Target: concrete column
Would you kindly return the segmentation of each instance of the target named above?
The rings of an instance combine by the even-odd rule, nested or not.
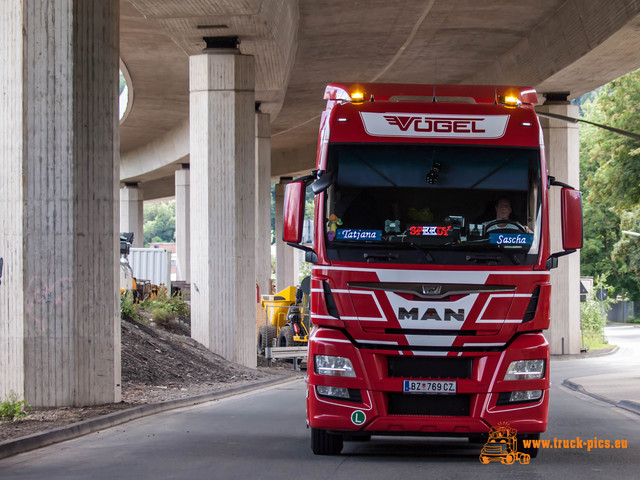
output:
[[[0,295],[0,398],[13,390],[33,406],[81,406],[120,401],[120,332],[118,274],[118,200],[119,130],[118,126],[119,0],[101,0],[5,0],[0,3],[0,86],[3,103],[0,112],[0,254],[4,265]]]
[[[181,169],[175,172],[175,198],[176,220],[176,238],[177,260],[177,280],[182,280],[188,282],[191,280],[190,250],[190,171],[189,164],[183,164]]]
[[[256,160],[255,165],[256,171],[255,208],[256,224],[255,247],[256,269],[256,283],[259,289],[260,295],[269,294],[269,289],[271,270],[271,254],[270,250],[271,240],[271,185],[270,181],[271,161],[270,115],[256,112]]]
[[[190,57],[190,167],[193,174],[191,182],[191,280],[192,336],[208,348],[229,360],[248,366],[256,366],[255,333],[255,119],[254,62],[253,57],[229,53],[206,53]]]
[[[289,286],[297,285],[298,281],[295,275],[294,260],[295,262],[294,248],[289,246],[282,240],[283,228],[283,215],[284,197],[286,184],[291,181],[291,177],[281,177],[279,182],[275,187],[275,221],[276,253],[276,293]]]
[[[579,252],[559,258],[559,267],[551,271],[552,292],[551,303],[551,326],[546,335],[549,341],[552,354],[574,354],[580,352],[580,304],[579,300],[580,280],[580,261]],[[579,184],[579,142],[577,125],[557,120],[540,117],[543,130],[548,172],[558,180],[578,188]],[[549,190],[550,243],[552,253],[562,251],[560,211],[560,187],[553,187]],[[578,117],[578,107],[561,100],[557,102],[546,102],[542,107],[538,107],[541,111],[573,117]]]
[[[120,189],[120,232],[134,232],[134,237],[132,246],[138,248],[143,247],[144,243],[144,233],[143,229],[144,217],[143,191],[137,183],[127,183],[124,187]]]

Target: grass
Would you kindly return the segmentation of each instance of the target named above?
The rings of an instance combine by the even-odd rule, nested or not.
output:
[[[593,336],[585,335],[584,338],[584,346],[590,351],[594,351],[613,346],[607,343],[606,340],[601,337],[597,336]]]
[[[15,421],[27,416],[26,409],[31,407],[23,400],[18,400],[18,396],[15,392],[11,391],[6,400],[0,403],[0,419],[3,421]]]

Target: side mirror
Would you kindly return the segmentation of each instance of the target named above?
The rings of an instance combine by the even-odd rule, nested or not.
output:
[[[583,227],[582,204],[582,196],[579,190],[564,187],[561,191],[561,210],[562,232],[562,244],[564,250],[576,250],[582,248],[583,244]]]
[[[283,221],[283,238],[284,242],[298,244],[302,241],[304,211],[305,193],[305,182],[301,180],[299,181],[294,181],[286,185],[285,190]]]

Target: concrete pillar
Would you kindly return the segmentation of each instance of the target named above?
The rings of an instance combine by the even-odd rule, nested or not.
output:
[[[118,124],[119,0],[5,0],[0,3],[0,96],[4,99],[0,111],[0,254],[4,264],[0,296],[0,398],[12,390],[33,406],[81,406],[120,401],[120,339],[118,255],[118,201],[119,129]]]
[[[137,183],[127,183],[124,187],[120,189],[120,232],[134,232],[134,237],[132,246],[138,248],[143,247],[144,243],[144,233],[143,229],[144,217],[143,191]]]
[[[175,198],[176,220],[177,280],[189,282],[191,279],[190,250],[190,169],[189,164],[183,164],[181,169],[175,171]]]
[[[283,228],[283,215],[284,197],[286,184],[291,181],[291,177],[281,177],[279,182],[275,187],[275,226],[276,248],[276,293],[289,286],[296,285],[299,283],[295,276],[294,260],[295,262],[294,248],[289,246],[282,240]]]
[[[580,304],[579,300],[580,280],[580,261],[579,252],[559,258],[559,267],[551,271],[552,292],[551,303],[551,326],[546,335],[549,341],[552,354],[574,354],[580,352]],[[543,130],[548,172],[558,180],[578,188],[579,184],[579,142],[577,125],[557,120],[540,117]],[[553,187],[549,190],[550,243],[552,253],[562,251],[560,211],[560,187]],[[547,102],[538,109],[544,112],[553,113],[573,117],[579,117],[578,108],[563,100],[557,102]]]
[[[271,185],[270,181],[271,161],[270,115],[256,112],[256,159],[255,166],[256,170],[255,207],[256,228],[255,243],[256,273],[256,283],[259,289],[260,295],[269,294],[269,289],[271,270],[271,254],[270,250],[271,240]]]
[[[254,57],[228,53],[206,53],[190,57],[190,167],[193,174],[191,182],[191,280],[192,336],[214,352],[229,360],[252,367],[256,365],[255,334],[255,124]]]

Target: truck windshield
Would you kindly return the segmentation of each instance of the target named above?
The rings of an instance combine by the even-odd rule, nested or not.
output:
[[[395,144],[332,144],[329,149],[327,172],[333,176],[334,182],[325,195],[325,232],[328,258],[332,260],[401,263],[531,265],[537,260],[541,229],[540,164],[537,148]]]

